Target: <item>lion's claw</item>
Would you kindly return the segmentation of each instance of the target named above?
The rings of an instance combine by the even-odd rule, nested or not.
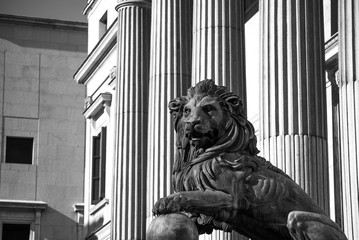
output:
[[[174,198],[167,197],[159,199],[154,206],[153,210],[152,211],[155,216],[159,215],[173,213],[182,211],[181,210],[181,197],[177,196],[173,197]]]

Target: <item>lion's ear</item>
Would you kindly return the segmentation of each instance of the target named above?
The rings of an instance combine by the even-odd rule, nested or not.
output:
[[[239,114],[243,115],[243,104],[241,99],[235,94],[230,92],[228,93],[222,94],[220,97],[225,100],[230,107],[233,114]]]
[[[186,102],[187,104],[187,102],[186,98],[182,97],[179,97],[174,99],[169,102],[168,106],[170,113],[173,117],[174,123],[176,123],[177,119],[182,116],[183,107]]]
[[[179,97],[174,99],[169,102],[168,107],[170,111],[171,114],[174,114],[179,112],[183,110],[182,109],[183,105],[187,102],[186,98],[182,97]]]

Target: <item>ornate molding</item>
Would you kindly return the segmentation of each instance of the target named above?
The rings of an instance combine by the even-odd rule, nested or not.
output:
[[[151,8],[151,2],[144,0],[126,0],[122,2],[121,2],[115,7],[116,11],[120,11],[118,10],[125,7],[135,6],[147,8]]]
[[[330,82],[332,86],[338,86],[339,83],[336,74],[338,70],[338,33],[335,33],[325,44],[325,68],[328,73],[328,77],[327,82],[329,81]]]
[[[111,86],[112,89],[115,89],[116,85],[116,80],[115,82],[117,75],[117,66],[114,66],[110,71],[109,77],[110,79],[110,83],[109,81],[108,85]]]
[[[84,203],[77,203],[73,205],[74,212],[82,214],[84,213]]]
[[[338,46],[338,33],[335,33],[325,44],[325,51],[326,53],[330,51],[332,49]]]
[[[83,113],[86,119],[91,119],[95,117],[98,112],[106,106],[111,106],[112,96],[112,94],[108,93],[101,93],[91,104],[85,111],[84,113]]]

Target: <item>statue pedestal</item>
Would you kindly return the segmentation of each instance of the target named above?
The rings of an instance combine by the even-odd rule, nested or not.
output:
[[[157,217],[152,221],[148,228],[146,235],[146,240],[184,240],[182,239],[191,240],[198,240],[199,236],[197,228],[193,221],[187,216],[183,214],[179,213],[171,213],[173,214],[168,214]]]

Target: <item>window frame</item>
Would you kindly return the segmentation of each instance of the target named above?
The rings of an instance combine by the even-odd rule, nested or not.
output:
[[[101,132],[97,135],[92,137],[92,142],[91,165],[91,173],[92,171],[91,180],[91,205],[95,205],[105,198],[106,190],[106,145],[107,131],[107,127],[101,127]],[[99,146],[95,146],[95,144],[99,144]],[[96,167],[98,163],[98,169]],[[97,151],[95,151],[98,150],[98,154]]]
[[[35,142],[35,138],[30,136],[31,137],[25,136],[6,136],[5,139],[6,139],[5,148],[5,154],[4,163],[12,164],[16,164],[33,165],[34,163],[34,158],[35,148],[34,150]],[[31,161],[29,162],[10,162],[8,158],[9,157],[8,152],[9,143],[9,139],[25,139],[30,140],[31,138],[31,157],[30,155]],[[29,157],[28,155],[27,157]]]

